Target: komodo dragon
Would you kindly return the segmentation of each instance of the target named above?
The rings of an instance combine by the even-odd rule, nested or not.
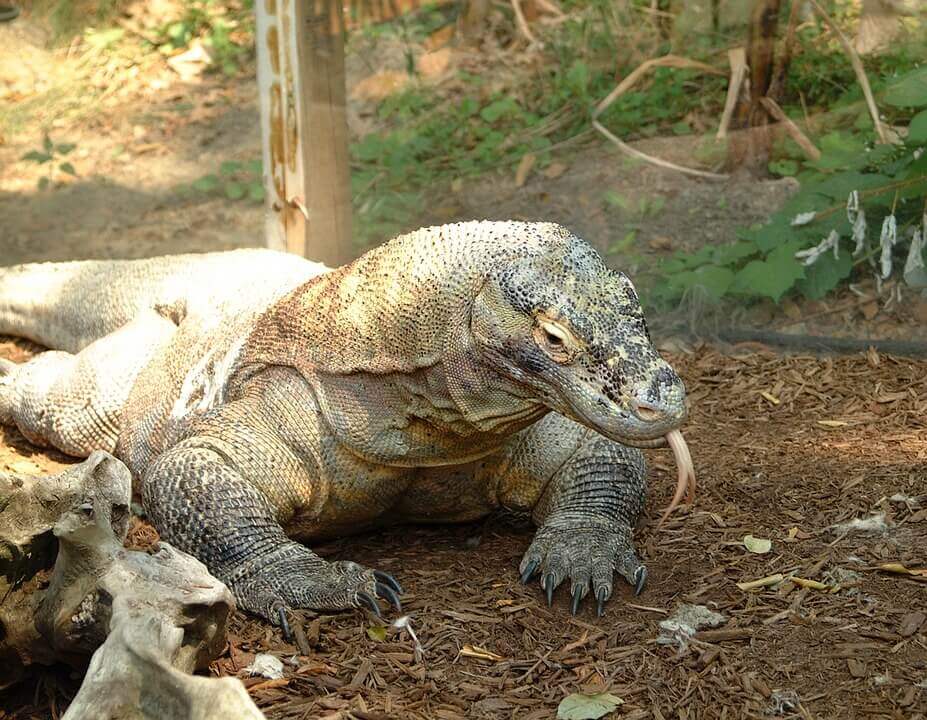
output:
[[[398,237],[335,271],[288,254],[259,249],[136,260],[32,264],[0,269],[0,333],[26,337],[52,349],[20,365],[0,359],[0,423],[15,424],[29,441],[81,457],[99,449],[114,452],[132,470],[147,514],[163,538],[201,559],[233,592],[241,607],[285,626],[287,609],[379,608],[377,596],[399,606],[400,587],[391,576],[348,561],[326,562],[301,543],[399,522],[471,521],[499,508],[531,513],[539,528],[519,567],[523,582],[538,574],[549,603],[555,588],[569,577],[573,613],[590,591],[601,615],[616,571],[640,591],[647,574],[630,541],[645,498],[644,448],[671,444],[680,472],[672,509],[696,482],[680,427],[686,416],[684,383],[653,348],[635,289],[624,274],[609,270],[592,247],[556,223],[472,222],[424,229]]]

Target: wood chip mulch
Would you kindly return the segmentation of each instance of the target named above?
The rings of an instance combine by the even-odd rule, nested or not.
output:
[[[691,418],[685,430],[700,481],[697,501],[656,531],[656,520],[670,496],[676,472],[669,451],[649,451],[651,492],[636,543],[649,568],[649,585],[638,598],[621,582],[602,619],[588,603],[571,618],[568,592],[561,588],[549,609],[537,583],[522,587],[515,569],[534,532],[526,522],[501,516],[465,526],[405,527],[337,541],[317,549],[326,557],[350,559],[392,572],[405,585],[404,610],[420,643],[419,648],[406,630],[382,629],[376,618],[359,613],[293,615],[296,637],[288,644],[277,630],[240,613],[233,619],[227,653],[211,666],[214,674],[241,676],[260,708],[272,719],[384,720],[543,719],[556,717],[558,703],[570,693],[608,691],[625,701],[610,717],[659,720],[709,718],[927,718],[927,362],[867,354],[835,358],[775,355],[757,347],[742,347],[725,354],[705,346],[671,358],[689,387]],[[726,617],[720,628],[701,631],[686,643],[658,644],[659,625],[683,603],[704,605]],[[0,718],[51,717],[51,697],[59,713],[67,702],[67,684],[39,692],[40,678],[33,693],[19,693],[20,705],[0,701]],[[245,669],[259,652],[272,653],[284,661],[284,678],[249,677]],[[22,459],[26,449],[8,429],[0,437],[0,472]],[[769,553],[752,554],[742,544],[745,534],[772,540]],[[737,584],[778,575],[784,579],[744,591]],[[863,530],[842,525],[866,519]],[[45,469],[41,454],[28,459]]]

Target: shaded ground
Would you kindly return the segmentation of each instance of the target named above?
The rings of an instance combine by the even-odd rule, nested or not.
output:
[[[339,541],[320,548],[326,556],[352,559],[394,572],[406,587],[405,603],[424,650],[420,661],[407,634],[390,632],[384,642],[367,635],[377,621],[356,613],[302,617],[310,653],[283,641],[278,631],[241,614],[235,619],[228,652],[212,669],[219,674],[240,674],[256,652],[275,653],[287,663],[283,681],[245,680],[268,718],[553,719],[558,702],[569,693],[603,686],[626,701],[616,718],[924,718],[927,710],[927,583],[877,569],[883,563],[899,562],[910,568],[927,568],[927,363],[875,355],[839,358],[779,357],[744,347],[727,356],[705,347],[671,357],[690,389],[692,415],[687,432],[701,486],[696,504],[657,532],[654,524],[673,484],[672,460],[667,451],[651,451],[651,496],[637,542],[650,568],[650,584],[639,598],[621,583],[602,620],[587,605],[572,619],[563,589],[548,609],[537,585],[520,586],[515,568],[531,537],[531,528],[512,519],[494,518],[475,525],[401,529]],[[683,601],[706,605],[727,617],[721,634],[700,636],[685,650],[657,643],[658,624]],[[60,712],[75,687],[64,673],[50,673],[0,706],[0,717],[48,718],[50,697]],[[32,451],[14,431],[0,435],[0,470],[51,472],[63,458]],[[735,584],[775,573],[799,576],[829,585],[824,591],[789,583],[747,593]],[[888,528],[875,534],[841,533],[833,525],[883,512]],[[741,539],[747,533],[772,540],[772,552],[757,556],[744,550]],[[461,652],[467,645],[499,656],[494,660],[477,660]],[[0,356],[23,357],[23,345],[4,343]]]

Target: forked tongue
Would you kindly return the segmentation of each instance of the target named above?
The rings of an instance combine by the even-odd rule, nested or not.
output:
[[[674,430],[665,435],[668,445],[672,450],[678,470],[678,477],[674,495],[670,504],[664,512],[658,524],[658,528],[665,522],[668,517],[679,505],[686,494],[687,503],[692,503],[695,497],[696,483],[695,473],[688,447],[680,431]]]

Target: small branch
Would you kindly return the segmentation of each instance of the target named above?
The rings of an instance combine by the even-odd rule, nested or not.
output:
[[[746,54],[744,47],[729,49],[728,54],[731,70],[731,74],[725,104],[716,138],[720,141],[726,137],[734,112],[737,106],[742,86],[747,73]]]
[[[790,136],[801,148],[808,158],[814,161],[820,159],[821,153],[812,142],[802,131],[784,112],[775,100],[770,97],[762,97],[760,102],[772,118],[781,123]]]
[[[592,114],[592,126],[605,137],[626,154],[653,165],[695,176],[716,180],[726,180],[728,175],[703,171],[678,165],[649,155],[633,148],[618,138],[598,121],[600,115],[623,94],[636,84],[647,72],[656,67],[670,67],[686,69],[697,69],[710,74],[721,75],[725,73],[707,64],[682,57],[669,55],[663,57],[650,59],[641,64],[618,84],[595,108]]]
[[[845,35],[816,0],[808,0],[813,7],[839,40],[851,62],[859,83],[863,91],[876,134],[883,145],[889,141],[879,118],[879,114],[869,82],[861,59]]]
[[[511,0],[511,4],[514,11],[517,26],[519,30],[529,42],[530,44],[534,45],[537,41],[531,32],[521,7],[521,0]]]
[[[554,0],[535,0],[535,4],[542,10],[557,17],[565,17],[564,13],[556,3]]]

